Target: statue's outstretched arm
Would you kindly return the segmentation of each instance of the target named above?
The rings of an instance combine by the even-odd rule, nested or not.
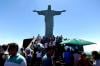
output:
[[[33,12],[36,12],[40,15],[44,15],[44,11],[41,11],[33,10]]]
[[[61,10],[63,11],[53,11],[54,16],[55,15],[59,15],[63,12],[66,12],[66,10]]]
[[[66,10],[61,10],[63,11],[59,11],[62,12],[66,12]]]
[[[40,11],[34,10],[32,11],[34,12],[38,12]]]

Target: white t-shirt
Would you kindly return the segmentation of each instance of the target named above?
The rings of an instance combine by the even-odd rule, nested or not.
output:
[[[51,41],[50,43],[49,41],[49,47],[53,46],[52,45]]]
[[[13,57],[9,57],[4,64],[4,66],[27,66],[27,64],[25,58],[19,54],[17,54],[17,55]]]
[[[54,42],[53,40],[53,46],[57,45],[56,44],[55,40]]]
[[[39,58],[43,57],[42,56],[42,52],[37,51],[36,53],[36,57]]]
[[[76,53],[73,54],[74,58],[74,62],[77,63],[80,59],[80,54]]]
[[[44,46],[44,48],[48,48],[48,43],[45,43]]]

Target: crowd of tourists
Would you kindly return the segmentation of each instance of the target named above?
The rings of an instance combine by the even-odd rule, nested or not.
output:
[[[34,42],[32,42],[30,46],[26,47],[23,47],[19,49],[18,44],[14,43],[8,43],[10,44],[0,46],[0,66],[100,66],[100,56],[99,52],[95,51],[92,52],[91,55],[92,53],[91,57],[88,57],[86,53],[83,52],[85,51],[79,51],[79,50],[74,48],[74,50],[72,47],[68,46],[63,46],[60,44],[62,41],[63,37],[61,36],[53,37],[55,36],[49,37],[43,37],[39,36],[37,37],[36,37]]]

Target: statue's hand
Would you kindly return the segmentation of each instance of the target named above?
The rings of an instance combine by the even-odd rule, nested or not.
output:
[[[66,10],[62,10],[62,12],[66,12]]]
[[[33,10],[33,12],[38,12],[35,10]]]

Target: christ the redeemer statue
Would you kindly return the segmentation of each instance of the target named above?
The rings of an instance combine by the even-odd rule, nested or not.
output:
[[[51,5],[48,5],[48,10],[44,10],[40,11],[35,10],[32,12],[36,12],[40,15],[46,16],[45,17],[45,36],[48,37],[53,36],[53,32],[54,22],[53,16],[58,15],[59,15],[63,12],[65,12],[65,10],[59,11],[57,11],[51,10]]]

